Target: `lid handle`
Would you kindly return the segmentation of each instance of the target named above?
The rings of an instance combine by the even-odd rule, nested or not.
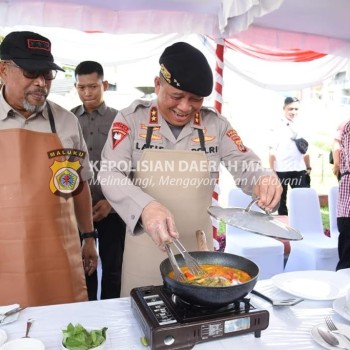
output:
[[[251,209],[253,205],[258,204],[256,203],[260,200],[259,199],[255,199],[251,201],[247,207],[246,206],[245,212],[249,212]],[[268,215],[270,215],[270,212],[265,209],[264,208],[264,212]]]

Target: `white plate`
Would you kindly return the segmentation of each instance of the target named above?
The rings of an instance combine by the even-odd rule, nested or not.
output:
[[[327,349],[334,350],[334,349],[339,350],[339,348],[330,345],[325,342],[320,335],[317,329],[318,327],[323,326],[326,330],[327,328],[325,324],[326,323],[320,323],[312,328],[311,331],[311,335],[312,337],[318,344]],[[343,324],[337,323],[336,325],[340,331],[347,335],[349,338],[350,336],[350,326],[348,326]],[[339,340],[339,345],[345,347],[345,348],[349,346],[348,342],[340,336],[337,336],[338,342]]]
[[[346,305],[346,296],[334,300],[333,303],[333,310],[341,316],[347,320],[350,321],[350,311]]]
[[[350,287],[350,280],[346,275],[332,271],[313,270],[311,271],[300,271],[288,272],[276,275],[271,278],[274,285],[284,291],[291,294],[305,299],[318,300],[333,300],[345,296],[348,288]]]
[[[0,325],[0,327],[6,324],[12,323],[18,319],[20,311],[16,313],[7,317],[6,318]],[[0,307],[0,314],[2,314],[8,311],[20,306],[19,304],[11,304],[13,305],[1,306]]]
[[[1,346],[0,350],[45,350],[45,346],[43,342],[37,339],[33,338],[19,338],[21,339],[16,339],[8,342]]]
[[[4,330],[0,329],[0,347],[6,342],[7,338],[7,334]]]

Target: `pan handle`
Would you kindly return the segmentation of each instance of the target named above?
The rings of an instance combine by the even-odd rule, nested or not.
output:
[[[202,230],[198,230],[196,231],[197,247],[199,251],[209,251],[209,249],[207,245],[207,242],[205,232]]]

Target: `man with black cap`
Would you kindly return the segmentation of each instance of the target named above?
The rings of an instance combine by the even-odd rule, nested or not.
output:
[[[91,210],[91,196],[87,181],[93,175],[86,147],[78,120],[73,114],[47,99],[54,78],[58,70],[64,71],[54,61],[51,51],[51,42],[39,34],[27,31],[9,33],[0,44],[0,76],[3,84],[0,95],[0,154],[3,170],[0,174],[0,299],[3,304],[19,303],[23,306],[31,306],[83,301],[87,300],[87,295],[84,271],[90,274],[97,268],[97,254],[94,238],[97,234],[93,229]],[[78,232],[78,226],[83,233],[84,243],[81,250]]]
[[[213,246],[211,221],[206,209],[211,203],[212,194],[221,161],[234,177],[236,184],[246,192],[259,198],[259,206],[271,210],[278,205],[281,189],[278,179],[272,171],[263,169],[257,156],[243,144],[241,139],[226,119],[212,109],[202,107],[204,98],[210,95],[213,87],[213,78],[211,69],[205,57],[199,50],[184,42],[178,42],[166,48],[160,58],[160,75],[155,78],[155,91],[157,99],[150,101],[136,101],[129,107],[119,111],[113,123],[106,143],[102,152],[102,159],[106,165],[99,171],[99,178],[105,196],[126,223],[129,233],[126,237],[124,254],[122,280],[122,296],[127,296],[134,287],[162,284],[162,280],[159,270],[159,263],[166,258],[165,246],[180,236],[181,241],[188,251],[197,250],[195,231],[201,230],[205,231],[211,250]]]

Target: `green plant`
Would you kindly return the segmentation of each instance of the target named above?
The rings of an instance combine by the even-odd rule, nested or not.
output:
[[[219,223],[218,232],[219,235],[227,233],[226,232],[226,224],[222,221],[220,219]]]
[[[321,206],[321,214],[323,226],[324,229],[329,229],[330,225],[329,224],[329,210],[328,206]]]

